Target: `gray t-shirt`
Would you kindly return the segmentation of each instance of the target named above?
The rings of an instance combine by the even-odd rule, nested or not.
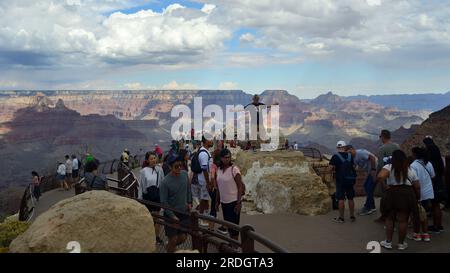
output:
[[[188,178],[188,173],[182,170],[179,176],[174,176],[170,173],[165,177],[160,186],[160,198],[161,204],[165,205],[172,208],[182,211],[187,211],[187,204],[192,203],[192,195]],[[167,217],[173,217],[174,213],[172,211],[166,210],[164,212]]]
[[[102,175],[94,175],[94,174],[90,172],[86,172],[84,178],[85,176],[85,182],[88,189],[89,190],[106,190],[108,184],[107,181],[106,177]]]
[[[355,166],[356,164],[359,168],[364,169],[368,172],[370,173],[370,172],[372,168],[370,159],[370,155],[374,156],[373,154],[368,151],[364,149],[358,149],[357,148],[356,153],[354,160]]]
[[[388,144],[384,144],[379,148],[378,155],[378,159],[377,172],[378,172],[382,169],[385,164],[384,162],[385,162],[391,157],[393,152],[400,149],[400,147],[398,144],[394,143],[386,143]]]

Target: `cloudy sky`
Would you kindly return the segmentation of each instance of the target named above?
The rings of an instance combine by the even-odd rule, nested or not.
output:
[[[185,1],[133,0],[0,0],[0,90],[41,89],[241,89],[247,92],[260,92],[266,89],[284,89],[303,98],[310,98],[329,90],[342,95],[367,94],[445,92],[450,91],[450,0],[411,1],[393,0],[209,0]]]

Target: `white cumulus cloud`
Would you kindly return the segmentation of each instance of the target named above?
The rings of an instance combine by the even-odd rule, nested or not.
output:
[[[238,88],[238,84],[233,82],[229,82],[230,81],[226,82],[221,82],[219,85],[218,89],[223,90],[233,90]]]
[[[162,88],[162,89],[173,90],[187,90],[198,89],[198,88],[195,84],[187,83],[178,84],[175,80],[163,85]]]

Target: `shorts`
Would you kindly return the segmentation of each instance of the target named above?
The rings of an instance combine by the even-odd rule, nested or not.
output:
[[[221,203],[223,215],[224,220],[228,222],[235,223],[233,224],[239,225],[240,219],[240,213],[236,213],[235,211],[235,207],[237,203],[237,201],[235,201],[230,203],[224,204],[226,203]],[[235,236],[239,235],[239,232],[233,229],[229,228],[228,230],[231,236]]]
[[[190,229],[188,227],[190,226],[191,222],[190,217],[187,215],[175,213],[175,214],[180,221],[179,225],[184,228],[186,229]],[[173,228],[168,226],[164,226],[165,233],[168,238],[170,238],[179,235],[186,234],[186,232],[184,232],[178,229]],[[174,222],[169,222],[172,223]]]
[[[380,209],[383,215],[388,215],[392,213],[401,211],[408,213],[412,213],[413,217],[419,217],[418,207],[416,197],[412,186],[406,186],[402,185],[400,186],[392,186],[384,192],[383,198],[383,202],[380,206]]]
[[[77,178],[78,176],[79,170],[73,170],[72,174],[72,178]]]
[[[426,199],[428,200],[424,200],[420,201],[422,207],[427,211],[429,211],[431,208],[432,204],[434,200],[435,199]]]
[[[66,177],[66,175],[64,175],[58,174],[57,176],[57,180],[62,181],[64,181]]]
[[[339,200],[346,200],[344,199],[350,200],[354,200],[352,199],[356,196],[355,195],[354,185],[352,184],[337,183],[336,186],[336,199]]]
[[[191,185],[192,197],[195,198],[196,198],[200,200],[210,200],[210,196],[208,191],[206,187],[206,185],[194,184]]]

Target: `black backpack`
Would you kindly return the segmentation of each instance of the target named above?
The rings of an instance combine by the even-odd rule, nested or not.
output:
[[[196,152],[195,152],[192,158],[191,163],[191,169],[194,174],[199,174],[203,172],[201,165],[199,161],[199,156],[201,152],[204,152],[209,153],[208,152],[204,149],[200,149]],[[208,159],[209,161],[210,157]],[[208,154],[208,156],[210,155]]]
[[[338,158],[341,160],[342,164],[341,164],[339,173],[337,173],[337,178],[339,177],[343,183],[347,185],[351,185],[355,184],[356,180],[356,172],[353,163],[351,154],[349,152],[347,159],[343,159],[345,158],[339,153],[337,153]]]

